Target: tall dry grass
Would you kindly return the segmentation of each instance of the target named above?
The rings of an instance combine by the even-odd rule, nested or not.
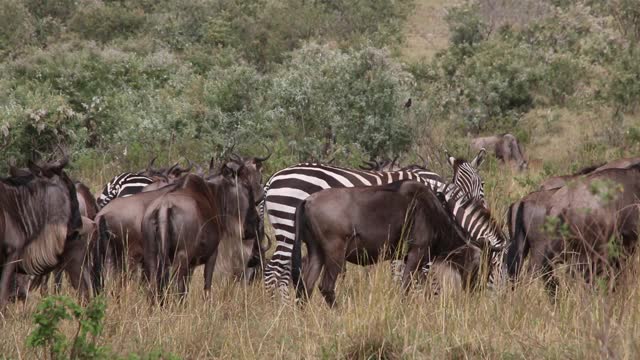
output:
[[[331,310],[318,295],[304,308],[271,300],[259,284],[244,287],[234,283],[218,282],[210,299],[202,298],[202,272],[196,273],[186,304],[171,303],[163,308],[149,306],[144,290],[134,281],[116,295],[109,293],[104,335],[100,341],[118,354],[145,353],[160,349],[183,358],[225,358],[242,359],[275,358],[291,359],[310,358],[383,359],[417,358],[571,358],[575,359],[608,358],[632,359],[640,356],[640,299],[636,269],[615,293],[606,295],[585,287],[571,278],[565,278],[557,301],[551,301],[538,280],[527,278],[513,290],[462,292],[452,287],[435,297],[423,292],[415,292],[407,296],[402,295],[398,284],[392,283],[386,262],[368,270],[351,266],[338,284],[338,308]],[[5,312],[1,327],[0,352],[4,358],[42,358],[41,354],[25,347],[25,338],[33,327],[31,318],[40,295],[34,293],[26,305],[13,305]],[[77,329],[68,325],[63,331],[70,336]]]

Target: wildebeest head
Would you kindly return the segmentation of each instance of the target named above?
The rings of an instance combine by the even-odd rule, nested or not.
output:
[[[218,183],[225,197],[233,199],[233,203],[228,204],[234,212],[239,215],[240,222],[242,229],[242,240],[255,239],[256,233],[259,223],[259,218],[256,207],[255,187],[255,171],[249,168],[242,162],[232,160],[223,164],[218,175],[212,178],[212,181]]]

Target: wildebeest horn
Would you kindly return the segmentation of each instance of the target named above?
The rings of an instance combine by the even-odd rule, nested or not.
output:
[[[267,240],[267,246],[265,247],[264,248],[261,244],[261,251],[264,252],[268,251],[271,248],[272,244],[272,240],[270,236],[266,234],[265,235],[265,236]]]
[[[399,158],[400,155],[396,155],[393,159],[390,165],[390,169],[393,168],[396,162]]]
[[[177,168],[179,169],[179,162],[176,162],[174,165],[169,168],[166,172],[167,175],[170,174]]]
[[[259,162],[263,162],[267,160],[271,157],[272,153],[272,152],[268,147],[266,144],[262,143],[262,144],[265,148],[267,151],[267,155],[264,157],[254,157],[255,161]]]
[[[45,167],[47,168],[47,169],[59,174],[65,166],[67,166],[69,162],[69,155],[64,152],[63,153],[63,158]]]
[[[420,158],[420,159],[423,163],[424,167],[427,168],[428,166],[428,162],[418,153],[415,154]]]
[[[214,161],[214,157],[211,157],[209,164],[209,170],[210,170],[214,169],[215,164]]]
[[[151,170],[153,165],[156,160],[158,156],[157,155],[153,157],[149,163],[147,167],[147,170]]]

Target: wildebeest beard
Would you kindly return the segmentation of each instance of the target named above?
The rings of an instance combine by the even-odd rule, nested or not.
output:
[[[22,259],[19,265],[19,271],[37,276],[50,270],[58,264],[58,258],[64,250],[65,242],[74,240],[78,235],[78,231],[82,225],[75,188],[72,182],[63,171],[58,180],[44,179],[31,175],[3,179],[0,185],[0,210],[5,213],[9,222],[5,223],[4,233],[13,232],[15,236],[5,237],[3,247],[24,248]]]

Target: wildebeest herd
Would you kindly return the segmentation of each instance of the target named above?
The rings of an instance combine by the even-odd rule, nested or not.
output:
[[[194,268],[204,264],[204,292],[211,291],[213,273],[223,267],[238,280],[249,281],[262,275],[267,290],[286,298],[293,283],[298,299],[310,296],[321,273],[320,291],[329,305],[335,305],[335,285],[347,262],[363,265],[394,259],[403,261],[402,287],[406,292],[415,280],[425,276],[435,262],[446,262],[456,269],[467,285],[498,286],[500,278],[517,278],[528,254],[530,271],[541,272],[551,293],[556,289],[555,263],[567,262],[589,282],[603,274],[615,276],[637,243],[640,197],[640,158],[620,159],[569,175],[550,177],[535,190],[510,206],[507,216],[508,235],[490,211],[484,195],[484,185],[478,170],[487,152],[482,146],[471,162],[445,154],[454,174],[450,182],[427,168],[427,163],[402,167],[394,161],[372,161],[357,169],[317,163],[302,163],[277,171],[263,184],[263,164],[270,157],[243,157],[233,154],[215,164],[212,159],[206,171],[201,166],[153,168],[153,159],[146,170],[114,176],[96,200],[87,186],[70,178],[65,170],[69,157],[49,163],[29,163],[26,168],[10,167],[9,176],[0,180],[0,225],[1,246],[0,311],[10,300],[23,299],[37,286],[46,291],[49,273],[54,273],[57,289],[64,274],[84,299],[104,291],[105,277],[120,283],[141,271],[140,279],[153,302],[162,302],[170,292],[185,297]],[[497,157],[514,154],[519,169],[527,168],[520,146],[505,134],[491,144]],[[264,260],[270,242],[264,231],[265,212],[274,231],[277,246],[269,260]],[[617,245],[616,256],[611,256],[612,242]],[[302,244],[308,249],[303,259]]]

